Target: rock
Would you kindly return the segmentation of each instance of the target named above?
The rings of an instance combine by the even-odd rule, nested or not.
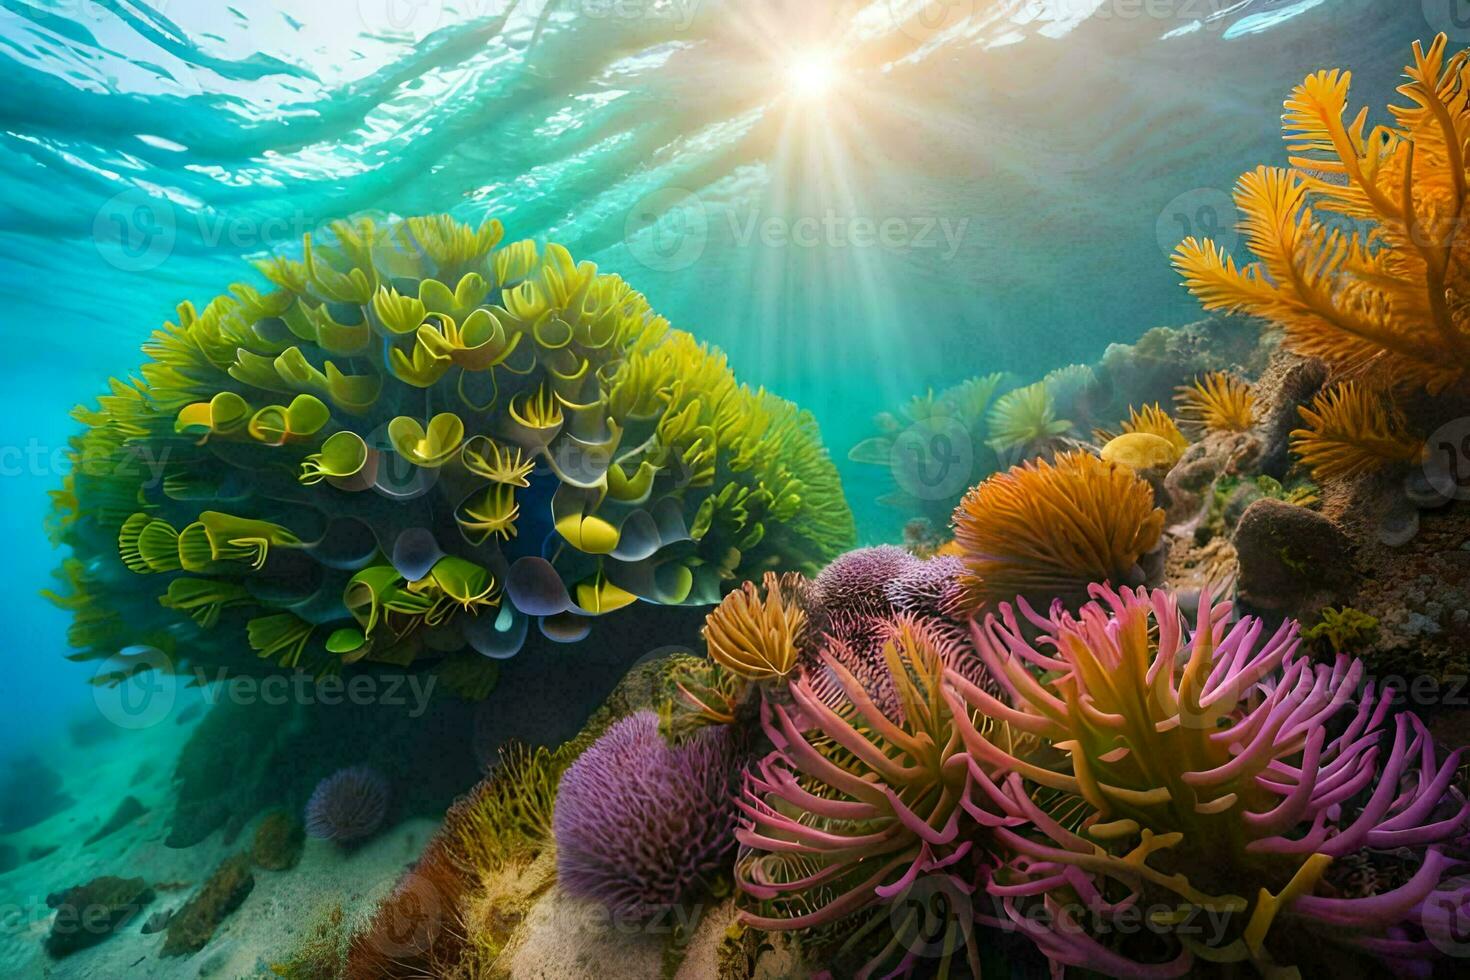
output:
[[[1236,528],[1233,541],[1239,560],[1238,596],[1242,610],[1257,614],[1271,624],[1287,617],[1314,622],[1326,606],[1347,604],[1355,590],[1356,582],[1350,559],[1350,544],[1345,534],[1328,519],[1310,509],[1265,497],[1254,502],[1245,511]]]
[[[168,909],[155,912],[148,918],[140,930],[142,934],[154,934],[164,930],[173,916],[175,910]]]
[[[208,944],[219,924],[240,906],[255,886],[249,858],[243,854],[237,854],[223,861],[197,893],[178,909],[167,926],[167,935],[161,951],[162,956],[179,956],[197,952]]]
[[[57,851],[58,845],[35,845],[28,850],[26,857],[26,861],[31,862],[40,860]]]
[[[132,918],[156,896],[144,879],[104,876],[47,897],[47,904],[57,910],[50,932],[45,941],[46,950],[53,957],[58,959],[101,942]]]
[[[134,796],[127,796],[121,802],[107,821],[85,841],[85,845],[90,845],[116,832],[149,811]]]
[[[1264,439],[1258,471],[1279,480],[1284,479],[1296,460],[1290,449],[1290,433],[1304,425],[1297,406],[1311,404],[1312,399],[1327,381],[1327,371],[1322,362],[1279,351],[1272,357],[1269,367],[1255,386],[1259,422],[1257,427]]]
[[[22,863],[19,851],[14,846],[7,844],[0,844],[0,874],[13,870]]]
[[[301,856],[305,836],[302,822],[290,811],[283,808],[275,808],[265,814],[256,829],[252,845],[251,856],[255,866],[272,871],[284,871],[295,867]]]

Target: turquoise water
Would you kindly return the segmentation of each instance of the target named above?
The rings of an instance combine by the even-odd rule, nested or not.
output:
[[[1282,155],[1274,124],[1283,94],[1311,68],[1353,65],[1359,102],[1384,103],[1410,41],[1444,29],[1468,34],[1436,0],[1198,0],[839,4],[613,0],[571,2],[324,0],[309,4],[234,3],[0,0],[0,284],[7,355],[0,415],[9,623],[1,738],[10,746],[44,735],[87,704],[87,668],[64,662],[66,617],[36,596],[57,560],[41,529],[47,491],[60,481],[69,410],[136,366],[138,345],[184,298],[202,303],[248,271],[246,259],[299,248],[300,235],[346,215],[451,212],[465,220],[499,216],[513,237],[548,237],[634,282],[672,322],[725,349],[738,376],[811,408],[836,456],[867,434],[869,417],[914,393],[1001,368],[1029,376],[1074,361],[1096,361],[1107,344],[1199,316],[1164,257],[1185,229],[1213,231],[1238,173]],[[864,538],[892,537],[895,517],[878,506],[860,468],[844,472]]]

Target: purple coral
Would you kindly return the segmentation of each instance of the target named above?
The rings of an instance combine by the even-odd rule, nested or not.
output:
[[[923,563],[901,547],[883,545],[856,549],[834,559],[818,576],[814,584],[814,601],[831,615],[853,614],[874,616],[886,614],[889,604],[884,592],[888,584]]]
[[[367,766],[356,766],[342,769],[323,779],[313,791],[305,809],[305,823],[307,834],[314,838],[330,840],[345,844],[364,840],[377,831],[385,818],[390,794],[387,779],[376,770]]]
[[[643,920],[692,898],[710,877],[726,869],[733,845],[736,813],[732,789],[733,751],[728,728],[705,728],[685,744],[670,746],[660,735],[657,714],[642,710],[614,724],[573,763],[562,778],[553,820],[560,883],[570,894],[599,901],[617,916]]]
[[[941,556],[916,562],[884,586],[884,598],[897,611],[921,616],[945,619],[963,619],[957,612],[957,607],[962,598],[961,578],[966,571],[963,560],[955,556]]]

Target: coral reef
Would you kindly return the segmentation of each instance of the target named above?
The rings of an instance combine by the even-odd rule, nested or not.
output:
[[[1003,820],[976,800],[996,791],[989,774],[966,757],[958,722],[942,689],[947,657],[942,644],[917,621],[901,617],[883,649],[883,667],[892,697],[876,704],[866,684],[829,653],[821,658],[833,681],[827,692],[803,676],[788,687],[793,706],[767,702],[763,726],[775,748],[747,777],[743,795],[737,882],[757,908],[741,918],[748,924],[771,930],[825,930],[826,956],[841,959],[889,916],[870,914],[871,909],[896,902],[901,909],[916,881],[966,894],[972,891],[985,834]],[[895,916],[892,939],[882,941],[873,963],[904,956],[923,924],[934,941],[934,925]],[[978,961],[968,921],[946,923],[948,951],[962,950],[976,975]]]
[[[244,671],[300,666],[321,673],[352,664],[406,665],[471,649],[482,671],[520,649],[531,619],[553,640],[579,639],[591,618],[634,602],[715,603],[730,584],[765,570],[814,570],[853,541],[852,520],[811,418],[775,396],[737,385],[722,356],[667,325],[629,285],[553,245],[499,244],[503,228],[493,220],[473,230],[441,217],[377,227],[367,221],[335,224],[330,246],[307,239],[302,262],[278,258],[262,267],[274,291],[239,285],[201,310],[181,305],[178,321],[153,334],[139,379],[115,382],[96,408],[76,413],[87,430],[74,442],[75,473],[59,493],[52,531],[76,555],[62,569],[79,658],[105,657],[133,642],[164,650],[175,670],[219,662]],[[260,662],[236,655],[243,636]]]
[[[366,766],[354,766],[336,772],[321,781],[307,803],[304,822],[306,833],[314,838],[334,841],[341,844],[357,843],[375,834],[387,816],[390,794],[389,782],[377,770]]]
[[[1290,169],[1262,167],[1241,177],[1235,195],[1247,244],[1258,260],[1241,268],[1211,240],[1184,239],[1173,262],[1205,309],[1249,312],[1278,325],[1292,351],[1325,360],[1340,374],[1361,376],[1377,387],[1419,385],[1438,392],[1465,383],[1470,367],[1470,318],[1464,298],[1470,294],[1470,273],[1461,237],[1466,208],[1465,138],[1470,129],[1470,106],[1464,93],[1470,74],[1466,51],[1447,56],[1447,37],[1441,33],[1427,50],[1416,41],[1406,83],[1398,90],[1410,104],[1390,106],[1395,123],[1365,132],[1367,109],[1346,120],[1351,72],[1324,69],[1307,77],[1286,100],[1283,127]],[[1340,220],[1369,227],[1343,231]]]
[[[1249,385],[1232,375],[1222,372],[1213,372],[1179,389],[1176,396],[1180,417],[1190,425],[1200,430],[1212,432],[1248,432],[1255,423],[1255,400]]]
[[[750,682],[784,679],[796,666],[807,618],[799,598],[805,590],[805,579],[796,572],[781,576],[767,572],[760,588],[749,581],[730,593],[708,616],[703,632],[710,659]]]
[[[731,791],[732,742],[727,729],[708,728],[675,747],[660,736],[658,715],[642,710],[616,723],[571,765],[563,777],[554,817],[559,883],[571,894],[599,901],[617,916],[641,921],[694,898],[728,867],[726,860],[734,845],[735,812]]]
[[[253,889],[255,883],[249,856],[237,854],[221,862],[199,890],[170,918],[161,952],[162,956],[183,956],[199,951],[209,942],[220,923],[241,905]]]
[[[1075,616],[1059,610],[1048,620],[1022,609],[1041,640],[1035,643],[1009,606],[976,633],[980,657],[1011,686],[1011,704],[957,683],[967,705],[1054,745],[1055,756],[1003,748],[977,731],[965,732],[965,746],[981,761],[1008,770],[1005,794],[1029,826],[991,831],[1011,856],[990,881],[1003,916],[1036,942],[1052,961],[1113,975],[1183,976],[1200,963],[1248,962],[1263,970],[1331,965],[1334,947],[1348,946],[1397,964],[1433,958],[1446,916],[1470,903],[1470,891],[1445,880],[1456,862],[1443,847],[1464,832],[1470,806],[1452,785],[1459,753],[1440,760],[1422,723],[1411,714],[1389,718],[1390,699],[1363,682],[1364,665],[1345,656],[1323,665],[1299,655],[1295,623],[1286,623],[1268,639],[1253,618],[1230,621],[1230,605],[1202,601],[1192,629],[1169,593],[1095,588],[1093,601]],[[1406,862],[1403,882],[1367,895],[1344,895],[1325,877],[1335,861],[1364,853]],[[1116,926],[1119,916],[1168,907],[1135,942]],[[1182,928],[1207,911],[1223,926],[1213,936]],[[1074,801],[1065,811],[1043,803],[1049,790]]]
[[[58,959],[100,943],[136,916],[141,909],[153,901],[155,892],[143,878],[124,879],[112,876],[103,876],[49,897],[46,904],[57,911],[44,944],[48,955]]]
[[[1081,451],[1058,455],[1055,465],[1036,460],[990,478],[968,493],[954,515],[955,540],[967,570],[963,582],[965,607],[970,610],[1022,596],[1043,602],[1082,599],[1089,583],[1139,584],[1141,572],[1135,569],[1140,559],[1159,544],[1165,514],[1154,507],[1152,489],[1129,470]]]
[[[1347,381],[1320,392],[1314,398],[1311,407],[1299,406],[1298,410],[1306,427],[1291,432],[1291,448],[1318,483],[1353,478],[1396,464],[1409,464],[1423,456],[1423,441],[1410,436],[1404,416],[1380,395],[1353,381]]]

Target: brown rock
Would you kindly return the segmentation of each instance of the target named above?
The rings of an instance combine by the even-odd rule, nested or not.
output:
[[[156,896],[144,879],[103,876],[48,897],[47,903],[58,911],[45,942],[46,950],[52,957],[59,958],[100,943],[132,918]]]
[[[165,956],[179,956],[196,952],[208,944],[220,922],[239,907],[255,885],[249,858],[243,854],[237,854],[223,861],[198,892],[183,905],[170,919],[161,953]]]
[[[1307,508],[1266,497],[1250,504],[1239,521],[1233,539],[1239,562],[1238,595],[1242,608],[1275,623],[1286,617],[1314,622],[1324,607],[1348,602],[1356,587],[1356,577],[1351,566],[1349,540],[1332,521]]]

